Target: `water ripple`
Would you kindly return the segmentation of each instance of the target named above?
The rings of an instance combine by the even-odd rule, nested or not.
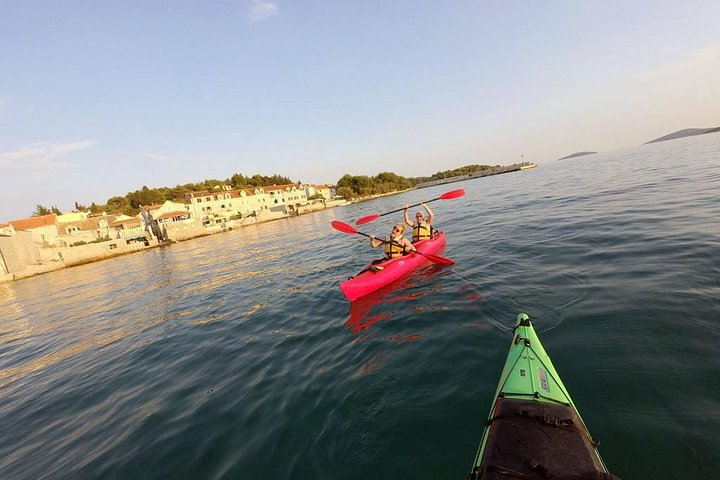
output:
[[[720,344],[717,321],[720,310],[720,162],[717,135],[612,152],[545,165],[531,171],[463,182],[451,187],[467,189],[465,198],[434,204],[438,224],[449,236],[444,254],[457,262],[451,267],[430,265],[369,297],[349,304],[337,285],[377,256],[364,239],[335,232],[329,225],[332,219],[347,221],[441,194],[451,188],[442,186],[256,226],[0,285],[0,413],[4,441],[0,446],[0,478],[64,478],[464,478],[476,448],[518,311],[528,311],[593,434],[603,439],[602,454],[615,473],[626,478],[682,478],[689,470],[707,478],[719,469],[720,388],[708,379],[720,378],[720,366],[712,361]],[[396,218],[384,218],[362,228],[382,234]]]

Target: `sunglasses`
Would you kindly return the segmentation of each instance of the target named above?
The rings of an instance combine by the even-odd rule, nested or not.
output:
[[[400,232],[400,229],[396,227],[395,226],[392,230],[392,232]]]

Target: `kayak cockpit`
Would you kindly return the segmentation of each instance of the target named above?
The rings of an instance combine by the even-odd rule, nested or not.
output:
[[[597,476],[589,478],[604,478],[596,475],[607,473],[595,452],[597,442],[588,435],[583,423],[573,408],[562,404],[510,399],[499,399],[493,417],[486,421],[487,426],[491,426],[482,463],[482,467],[478,467],[469,478],[481,480],[514,479],[548,479],[573,478],[577,476],[592,473]]]

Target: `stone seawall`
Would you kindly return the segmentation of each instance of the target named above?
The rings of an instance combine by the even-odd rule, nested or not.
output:
[[[117,239],[71,247],[36,247],[36,257],[31,263],[9,273],[0,275],[0,283],[21,279],[73,266],[89,263],[156,247],[160,245],[156,239],[147,234],[144,241],[139,241],[123,239]]]
[[[179,242],[202,236],[214,234],[223,231],[223,227],[219,225],[204,227],[195,223],[175,222],[176,223],[168,224],[163,226],[165,237],[168,241],[175,242]]]
[[[156,239],[146,235],[145,241],[139,241],[122,239],[118,239],[72,247],[51,247],[39,249],[41,258],[43,264],[48,264],[52,262],[61,263],[65,267],[84,264],[146,249],[158,246],[159,244]]]

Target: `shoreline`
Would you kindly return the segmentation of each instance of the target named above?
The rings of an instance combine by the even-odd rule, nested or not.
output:
[[[13,282],[43,274],[140,252],[155,248],[168,246],[201,237],[223,233],[250,225],[257,225],[309,214],[345,205],[369,201],[375,199],[399,194],[428,187],[488,176],[533,168],[535,164],[529,163],[525,165],[516,164],[498,169],[473,173],[416,185],[412,188],[385,193],[371,195],[343,201],[342,203],[334,202],[330,205],[324,204],[322,208],[312,204],[303,205],[297,212],[262,221],[244,222],[225,227],[207,227],[199,234],[168,241],[160,241],[152,235],[144,245],[122,245],[123,238],[115,239],[90,245],[71,247],[36,247],[40,259],[40,263],[29,265],[18,271],[0,275],[0,284]],[[90,253],[87,248],[93,248],[97,253]],[[117,248],[117,244],[121,244],[121,248]],[[83,252],[84,256],[78,253]]]
[[[487,170],[483,170],[476,172],[451,177],[418,184],[416,188],[424,188],[467,180],[508,173],[527,170],[528,169],[536,168],[537,164],[530,162],[524,162],[522,163],[514,164],[495,169]]]
[[[341,203],[334,202],[330,205],[319,208],[311,204],[305,206],[314,208],[292,214],[288,214],[262,221],[257,221],[238,223],[228,227],[213,226],[204,228],[200,234],[175,239],[168,241],[160,241],[155,237],[148,238],[146,243],[142,245],[137,244],[122,246],[123,238],[109,240],[97,243],[73,247],[35,247],[38,253],[40,263],[28,265],[21,270],[0,275],[0,284],[9,283],[48,273],[141,252],[160,247],[167,247],[173,244],[212,235],[224,233],[251,225],[258,225],[301,216],[349,204],[350,202],[345,201]],[[96,253],[89,252],[88,249],[96,250]],[[119,243],[123,248],[116,248]]]

